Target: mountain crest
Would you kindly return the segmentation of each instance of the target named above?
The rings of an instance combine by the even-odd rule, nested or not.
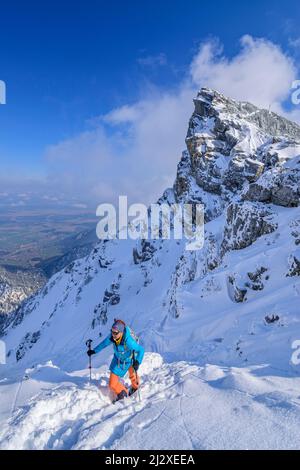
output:
[[[222,213],[226,205],[236,198],[262,202],[268,202],[289,207],[299,205],[300,197],[300,126],[271,112],[259,108],[249,103],[235,101],[214,90],[202,88],[194,101],[195,109],[190,119],[186,139],[187,151],[183,152],[182,158],[178,166],[177,176],[174,186],[175,197],[180,201],[200,201],[206,206],[206,220],[210,220]]]

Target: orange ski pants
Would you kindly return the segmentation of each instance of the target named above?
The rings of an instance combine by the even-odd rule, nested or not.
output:
[[[125,390],[127,394],[128,393],[128,389],[119,381],[119,376],[111,372],[110,377],[109,384],[109,388],[118,395],[122,390]],[[129,369],[129,376],[131,383],[132,387],[136,389],[139,387],[140,382],[138,374],[134,371],[132,365]]]

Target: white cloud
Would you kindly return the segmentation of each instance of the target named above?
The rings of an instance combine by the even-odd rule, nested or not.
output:
[[[63,181],[65,191],[72,191],[76,188],[77,196],[84,198],[88,196],[94,199],[95,204],[107,201],[116,200],[119,194],[127,194],[130,200],[148,203],[159,197],[164,189],[172,184],[176,174],[176,165],[179,160],[183,146],[189,118],[193,109],[192,98],[196,91],[187,87],[183,87],[175,93],[155,93],[131,106],[126,106],[116,109],[104,116],[97,128],[83,133],[74,138],[51,147],[47,151],[47,159],[50,169],[50,179],[55,186]]]
[[[119,124],[123,123],[134,122],[138,120],[141,115],[143,111],[143,102],[140,102],[132,106],[126,105],[120,107],[113,110],[103,117],[103,120],[108,123],[115,124]]]
[[[296,37],[298,38],[292,38],[294,39],[290,38],[289,41],[289,45],[294,48],[299,50],[300,48],[300,37]]]
[[[137,60],[140,65],[148,67],[152,67],[162,66],[167,64],[167,59],[165,54],[164,53],[160,53],[156,55],[150,55],[143,57],[138,58]]]
[[[86,209],[89,207],[85,204],[81,203],[76,203],[72,205],[73,207],[81,209]]]
[[[21,201],[10,203],[11,208],[12,207],[16,207],[23,206],[25,205],[25,202],[21,200]]]
[[[259,106],[267,108],[271,105],[275,109],[280,109],[280,105],[289,96],[291,89],[291,84],[297,75],[295,66],[291,58],[284,54],[280,47],[265,39],[255,39],[248,35],[241,37],[241,50],[237,55],[230,59],[222,55],[222,49],[217,41],[210,41],[201,46],[191,65],[191,75],[194,82],[200,86],[204,84],[216,89],[233,98],[240,100],[249,101]]]
[[[192,99],[202,85],[214,88],[235,99],[246,100],[263,107],[271,106],[274,111],[284,112],[282,105],[289,95],[292,81],[296,78],[296,68],[292,60],[276,45],[264,39],[255,39],[247,35],[241,39],[241,48],[237,55],[229,58],[224,55],[223,49],[218,41],[208,41],[201,44],[186,74],[178,85],[168,92],[157,89],[145,90],[142,98],[132,105],[125,104],[103,116],[97,117],[92,120],[93,127],[72,139],[62,142],[47,149],[47,158],[49,173],[49,183],[53,187],[62,187],[67,194],[74,192],[81,201],[92,200],[97,204],[103,202],[113,202],[117,200],[118,195],[126,194],[131,201],[148,203],[157,199],[166,187],[172,185],[176,172],[176,167],[182,151],[185,147],[184,141],[189,119],[193,109]],[[288,116],[300,117],[297,109]]]

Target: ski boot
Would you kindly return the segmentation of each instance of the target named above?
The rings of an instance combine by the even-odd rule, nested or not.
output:
[[[138,389],[139,388],[135,388],[132,386],[131,385],[129,389],[128,396],[129,396],[133,395]]]
[[[125,398],[128,396],[126,391],[124,390],[122,390],[117,396],[113,402],[113,403],[117,403],[116,402]]]

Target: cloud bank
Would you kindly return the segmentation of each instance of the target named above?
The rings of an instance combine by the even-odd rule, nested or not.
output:
[[[281,105],[289,96],[292,82],[297,74],[296,68],[291,58],[284,54],[280,47],[264,39],[255,39],[248,35],[241,37],[241,50],[235,57],[229,59],[222,55],[222,46],[216,41],[211,41],[202,45],[192,62],[190,71],[193,82],[200,85],[206,82],[210,86],[237,100],[248,101],[261,107],[267,108],[271,107],[281,111]]]

